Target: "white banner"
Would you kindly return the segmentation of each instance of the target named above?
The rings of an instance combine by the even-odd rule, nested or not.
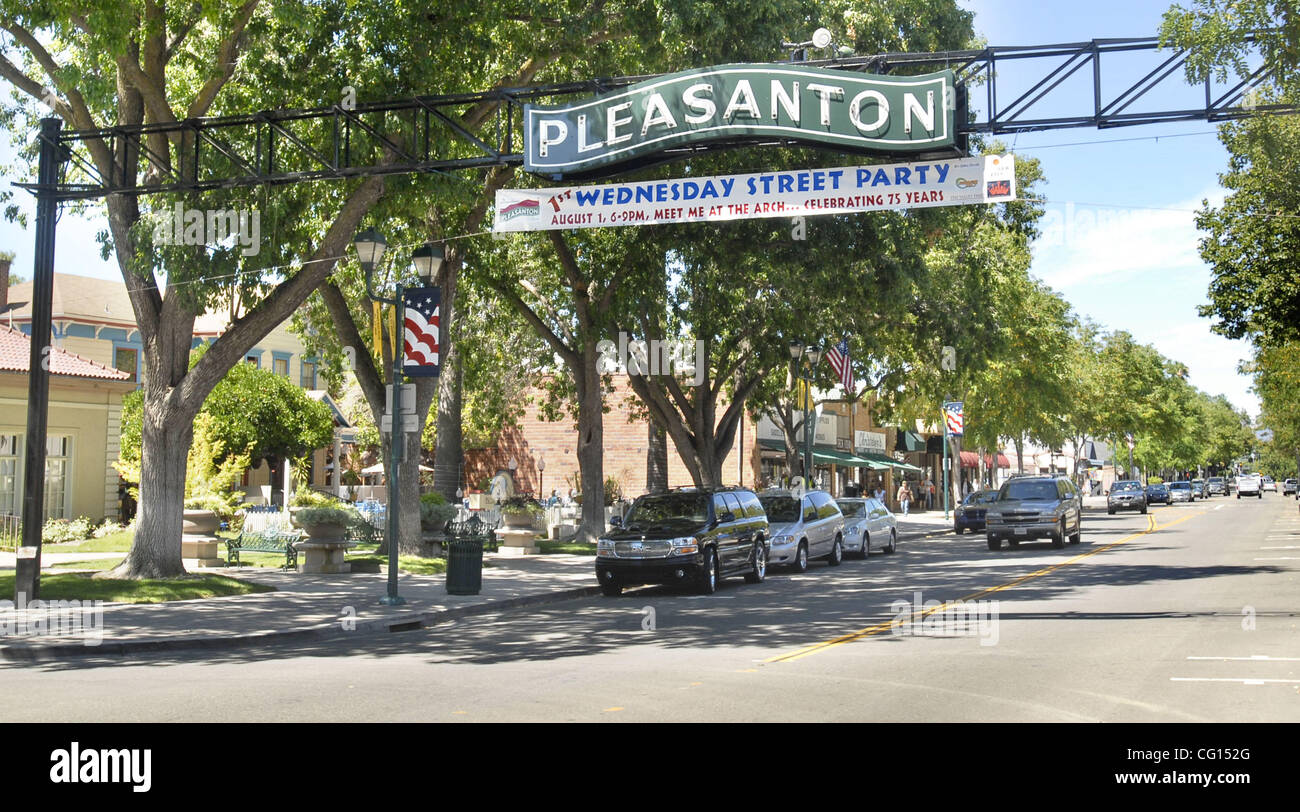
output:
[[[835,214],[1013,201],[1016,195],[1013,154],[922,162],[789,171],[526,190],[498,190],[493,232],[508,232]]]

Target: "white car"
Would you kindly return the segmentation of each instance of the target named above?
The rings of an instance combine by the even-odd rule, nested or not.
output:
[[[787,490],[768,490],[758,495],[769,522],[770,549],[768,563],[775,566],[792,566],[800,573],[808,569],[810,559],[818,558],[826,560],[830,566],[838,566],[844,558],[844,518],[839,508],[829,494],[823,491],[808,491],[798,495]]]
[[[1274,478],[1267,476],[1263,477],[1261,489],[1264,491],[1269,491],[1277,494],[1277,484]]]
[[[1243,495],[1248,496],[1254,496],[1262,499],[1262,481],[1259,475],[1244,474],[1238,477],[1237,482],[1237,491],[1236,495],[1239,500]]]
[[[869,497],[863,498],[843,498],[835,500],[845,519],[843,534],[846,551],[854,552],[864,559],[869,555],[873,541],[886,553],[893,553],[897,547],[896,519],[890,510],[879,500]]]

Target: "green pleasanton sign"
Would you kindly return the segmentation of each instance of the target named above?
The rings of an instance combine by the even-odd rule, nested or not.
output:
[[[842,150],[898,154],[938,151],[955,146],[956,94],[953,73],[949,70],[918,76],[867,75],[791,64],[717,66],[658,77],[582,102],[556,107],[525,105],[525,170],[552,178],[609,173],[649,161],[650,156],[667,149],[703,142],[779,138]]]

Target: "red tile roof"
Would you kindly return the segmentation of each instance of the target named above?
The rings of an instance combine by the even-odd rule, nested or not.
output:
[[[51,373],[57,375],[119,381],[129,381],[132,376],[124,371],[111,368],[77,354],[56,347],[51,350]],[[30,366],[31,341],[26,333],[0,324],[0,371],[28,373]]]

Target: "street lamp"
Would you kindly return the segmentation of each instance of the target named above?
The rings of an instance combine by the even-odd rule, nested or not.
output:
[[[813,467],[813,441],[814,435],[812,419],[811,396],[812,376],[823,354],[822,348],[817,345],[804,345],[800,340],[790,340],[788,347],[793,362],[797,368],[797,379],[806,382],[804,401],[804,422],[805,444],[803,469],[806,487],[811,486]],[[803,374],[805,368],[800,362],[801,358],[807,360],[807,375]]]
[[[539,458],[537,464],[537,469],[539,473],[539,499],[545,499],[544,484],[544,473],[546,466],[544,458]]]
[[[401,431],[402,393],[401,385],[404,374],[404,341],[395,334],[392,338],[392,365],[389,378],[392,389],[391,404],[388,527],[389,561],[387,594],[380,600],[383,605],[401,605],[407,602],[399,596],[397,588],[400,502],[399,469],[405,447],[405,434]],[[404,325],[404,299],[405,289],[399,271],[397,275],[394,296],[390,298],[377,295],[373,288],[373,272],[386,252],[387,244],[382,234],[372,227],[356,235],[354,242],[359,262],[365,275],[367,295],[373,301],[394,306],[397,325]],[[443,259],[442,247],[429,243],[413,252],[412,263],[422,284],[428,284],[440,270]]]

